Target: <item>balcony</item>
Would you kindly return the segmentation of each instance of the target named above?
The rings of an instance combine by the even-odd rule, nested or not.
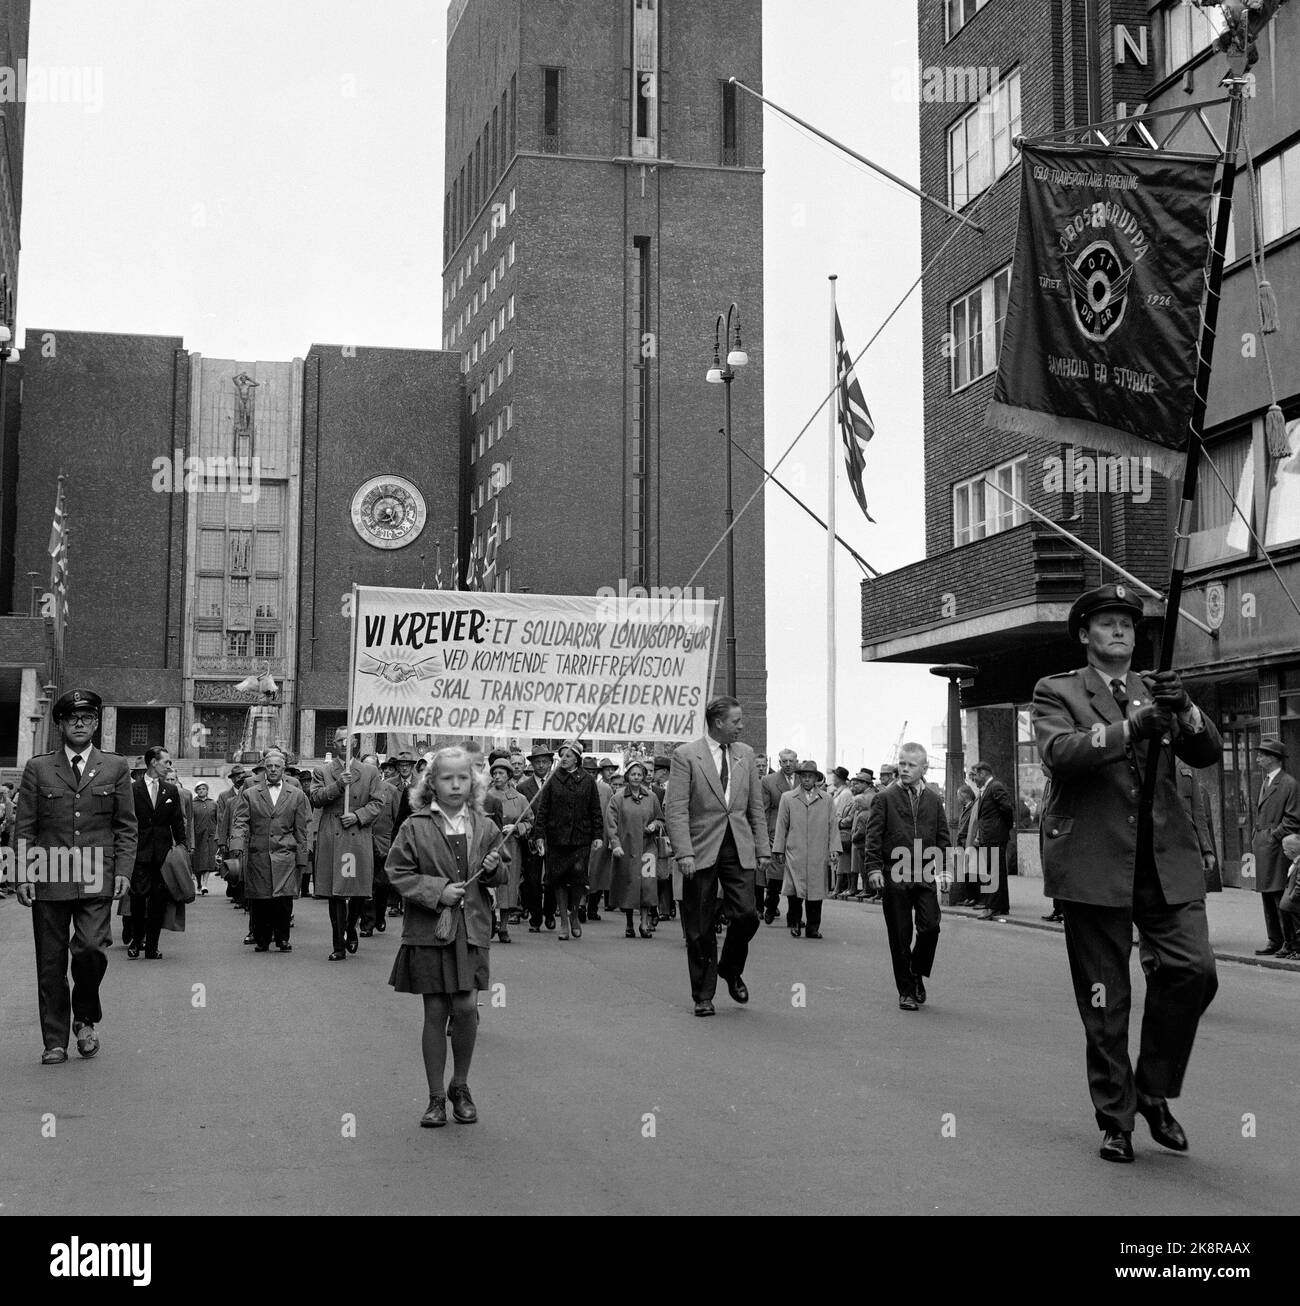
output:
[[[862,660],[933,663],[948,661],[989,663],[1023,654],[1026,639],[1061,643],[1061,654],[1070,652],[1063,629],[1071,602],[1088,587],[1100,583],[1097,566],[1073,545],[1038,522],[1030,522],[862,583]]]

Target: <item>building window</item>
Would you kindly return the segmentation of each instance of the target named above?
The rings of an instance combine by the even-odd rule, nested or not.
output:
[[[283,516],[285,485],[278,483],[261,482],[257,487],[258,495],[255,506],[256,510],[256,520],[259,525],[279,525]]]
[[[514,348],[512,347],[507,351],[506,364],[506,371],[507,375],[513,375],[514,367]]]
[[[472,433],[469,453],[471,464],[472,464],[476,461],[477,451],[477,442]]]
[[[508,249],[508,266],[513,267],[516,259],[516,243],[513,239],[509,244]]]
[[[950,305],[951,385],[954,392],[996,370],[1007,308],[1011,270],[1009,266],[996,273]]]
[[[1225,28],[1221,10],[1195,8],[1181,1],[1164,10],[1160,16],[1163,53],[1160,77],[1167,76],[1210,46]]]
[[[280,535],[278,531],[263,531],[257,533],[255,545],[256,570],[260,572],[280,572],[282,557]]]
[[[478,505],[480,509],[484,506],[485,498],[485,485],[481,482],[478,487]]]
[[[512,483],[512,458],[507,458],[505,465],[504,483],[508,485]]]
[[[657,7],[653,0],[635,0],[631,24],[632,124],[631,155],[653,158],[657,153],[658,129],[658,50],[659,40]]]
[[[512,536],[512,521],[511,514],[507,512],[504,519],[504,539],[508,541]]]
[[[955,484],[953,488],[953,539],[955,548],[1013,528],[1029,520],[1025,511],[985,482],[1004,488],[1023,502],[1026,498],[1026,479],[1027,457],[1021,456],[974,477]]]
[[[543,94],[541,148],[542,152],[556,154],[560,152],[560,112],[561,70],[557,68],[545,68],[543,72]]]
[[[245,576],[230,579],[230,601],[233,606],[245,607],[249,604],[250,584],[249,578]]]
[[[479,432],[478,443],[478,450],[480,458],[486,451],[486,429]]]
[[[739,125],[738,91],[736,86],[728,81],[721,84],[721,163],[725,166],[739,166],[741,159],[741,149]]]
[[[492,115],[490,131],[490,178],[493,185],[499,176],[500,157],[499,144],[499,138],[500,120],[498,110],[494,106]]]
[[[1265,547],[1290,545],[1300,542],[1300,419],[1292,419],[1285,425],[1289,453],[1280,458],[1269,456],[1266,515]]]
[[[513,429],[513,403],[506,404],[504,418],[505,416],[505,428],[507,431]]]
[[[498,316],[498,330],[503,331],[505,330],[507,318],[505,305],[499,309]]]
[[[516,211],[516,188],[512,187],[509,193],[508,208],[509,213],[512,214]]]
[[[495,343],[496,335],[496,320],[494,315],[488,329],[488,336],[489,344]]]
[[[476,365],[478,360],[478,342],[476,337],[472,343],[471,354],[471,365]]]
[[[1208,565],[1250,553],[1250,539],[1246,524],[1237,510],[1254,526],[1254,461],[1251,430],[1247,429],[1231,433],[1204,446],[1207,465],[1200,470],[1193,510],[1188,563],[1189,568]]]
[[[494,395],[496,383],[495,380],[495,372],[490,371],[488,375],[488,392],[489,396]]]
[[[504,592],[511,592],[511,569],[505,568],[503,576],[503,586]]]
[[[196,614],[197,618],[221,618],[223,609],[223,583],[220,577],[199,577],[197,587],[197,595]]]
[[[498,280],[504,278],[506,267],[506,260],[503,254],[498,261],[497,268]]]
[[[951,207],[960,209],[995,182],[1019,156],[1012,142],[1021,130],[1020,92],[1020,69],[1015,69],[948,129],[949,196]]]
[[[513,321],[515,317],[515,296],[512,292],[508,298],[507,309],[507,320]]]
[[[201,631],[196,633],[195,642],[195,652],[198,657],[207,658],[221,657],[222,641],[221,631]]]
[[[1263,243],[1267,244],[1300,227],[1300,144],[1296,144],[1261,163],[1258,169],[1259,193],[1259,219]]]
[[[199,530],[199,568],[207,570],[223,570],[225,557],[225,532],[212,530]]]
[[[248,656],[249,640],[249,632],[227,632],[227,656],[234,658],[243,658]]]
[[[276,650],[277,632],[271,631],[260,631],[255,633],[254,640],[254,657],[269,659],[277,656]]]
[[[471,392],[469,399],[471,414],[473,415],[477,410],[477,397],[476,392]]]
[[[257,579],[255,583],[255,616],[259,618],[276,619],[279,615],[279,581],[274,579]]]
[[[486,399],[486,390],[485,383],[481,381],[478,388],[478,398],[480,407],[483,405]]]
[[[495,374],[498,386],[499,385],[503,384],[505,375],[504,370],[504,361],[499,361],[496,366]]]
[[[947,30],[946,39],[950,40],[974,16],[976,12],[984,7],[988,0],[946,0],[945,6]]]
[[[1018,817],[1016,827],[1023,830],[1035,830],[1039,828],[1046,779],[1044,775],[1032,720],[1032,704],[1022,704],[1016,708],[1017,793],[1016,791]]]

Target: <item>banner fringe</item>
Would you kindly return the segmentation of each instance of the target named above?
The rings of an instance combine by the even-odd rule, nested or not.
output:
[[[1084,419],[1067,417],[992,400],[989,404],[984,419],[985,429],[1035,437],[1049,443],[1063,443],[1114,454],[1148,458],[1154,470],[1171,477],[1182,467],[1185,450],[1172,449],[1116,428]]]

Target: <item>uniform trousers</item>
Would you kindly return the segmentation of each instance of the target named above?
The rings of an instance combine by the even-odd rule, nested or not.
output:
[[[1171,906],[1166,902],[1153,864],[1140,864],[1135,878],[1132,907],[1104,907],[1067,901],[1064,905],[1066,943],[1076,1002],[1085,1029],[1088,1082],[1099,1129],[1133,1130],[1137,1093],[1156,1098],[1175,1098],[1179,1095],[1200,1017],[1216,994],[1218,982],[1203,900]],[[1129,1058],[1130,958],[1134,923],[1141,937],[1139,955],[1147,986],[1136,1075]]]
[[[758,929],[759,920],[755,905],[755,871],[742,868],[732,831],[728,825],[715,863],[708,867],[697,867],[693,875],[683,880],[682,915],[693,1001],[711,1000],[715,996],[718,974],[735,979],[742,975],[747,959],[749,942]],[[721,958],[718,958],[715,925],[720,888],[723,898],[722,910],[728,922]]]
[[[896,883],[887,868],[884,876],[883,907],[897,991],[900,995],[913,993],[915,976],[929,977],[937,950],[941,913],[935,886],[931,883]],[[913,918],[915,914],[915,942],[913,942]]]
[[[108,965],[107,948],[111,942],[111,897],[32,902],[32,914],[38,981],[38,1006],[45,1048],[67,1050],[72,1022],[96,1024],[103,1018],[98,991]],[[72,985],[68,984],[69,957]]]
[[[269,946],[272,941],[278,944],[288,943],[293,899],[289,896],[278,896],[270,898],[247,898],[250,920],[250,928],[257,946]]]

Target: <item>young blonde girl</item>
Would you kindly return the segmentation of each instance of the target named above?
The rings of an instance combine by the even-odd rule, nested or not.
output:
[[[392,843],[386,867],[391,886],[403,897],[405,907],[402,939],[389,981],[396,991],[422,994],[424,1005],[422,1048],[431,1099],[420,1126],[445,1126],[448,1097],[457,1123],[474,1123],[478,1115],[467,1084],[477,1030],[477,992],[489,986],[488,953],[493,911],[487,888],[506,874],[500,832],[483,810],[484,781],[464,748],[439,748],[412,794],[413,811]],[[454,932],[445,942],[435,932],[441,914],[454,913]],[[448,1023],[454,1064],[450,1085],[444,1088]]]

